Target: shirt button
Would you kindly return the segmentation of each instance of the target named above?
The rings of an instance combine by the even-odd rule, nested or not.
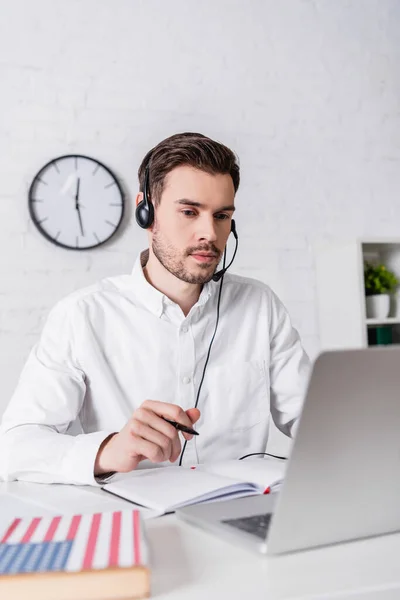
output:
[[[187,326],[183,326],[182,328],[182,332],[185,333],[187,333],[189,329],[188,328]]]
[[[183,383],[186,384],[190,383],[191,379],[190,377],[186,376],[185,375],[182,379]]]

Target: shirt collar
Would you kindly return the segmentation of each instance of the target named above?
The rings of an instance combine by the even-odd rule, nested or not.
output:
[[[166,307],[174,303],[164,294],[151,285],[147,280],[144,274],[143,269],[147,263],[149,255],[149,250],[147,249],[140,253],[135,262],[132,272],[133,282],[135,294],[139,297],[143,304],[154,314],[160,318]],[[216,283],[212,281],[204,284],[199,298],[195,306],[198,307],[204,306],[211,296],[215,293],[216,287]]]

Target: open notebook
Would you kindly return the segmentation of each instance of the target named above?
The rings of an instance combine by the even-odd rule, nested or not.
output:
[[[130,501],[152,509],[161,513],[171,512],[181,507],[192,504],[220,500],[224,500],[277,491],[282,482],[286,465],[285,461],[280,461],[273,459],[246,459],[202,464],[192,468],[182,467],[163,467],[138,470],[119,477],[103,486],[104,490]]]

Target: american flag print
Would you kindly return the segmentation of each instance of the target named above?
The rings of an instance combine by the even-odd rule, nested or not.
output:
[[[78,515],[69,515],[28,519],[14,519],[4,532],[0,532],[0,575],[23,573],[64,571],[73,572],[95,569],[104,569],[112,567],[128,567],[147,564],[147,549],[143,537],[143,529],[139,511],[134,510]]]

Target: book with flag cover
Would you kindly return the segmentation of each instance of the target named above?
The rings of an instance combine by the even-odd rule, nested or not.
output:
[[[144,525],[138,510],[125,510],[112,512],[15,519],[0,534],[0,597],[16,600],[27,598],[45,600],[93,599],[144,598],[150,595],[150,582],[148,560],[148,549],[144,533]]]

